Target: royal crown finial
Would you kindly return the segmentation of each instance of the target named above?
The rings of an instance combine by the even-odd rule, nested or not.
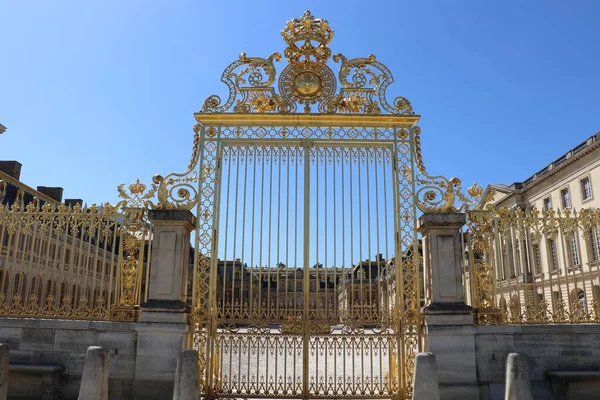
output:
[[[130,192],[135,195],[143,193],[145,191],[146,187],[143,183],[142,184],[138,178],[137,181],[129,186]]]
[[[324,62],[330,57],[331,53],[327,46],[333,37],[334,33],[326,20],[315,18],[308,9],[302,16],[303,17],[288,21],[285,27],[281,32],[282,36],[288,47],[285,51],[285,56],[291,62],[298,62],[302,56],[307,61],[312,58],[317,61]],[[319,44],[316,47],[310,42],[315,42]],[[299,45],[299,42],[305,42]]]

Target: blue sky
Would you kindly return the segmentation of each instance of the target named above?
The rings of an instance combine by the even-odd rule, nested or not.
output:
[[[30,185],[63,186],[65,198],[81,198],[90,203],[116,200],[116,186],[139,178],[149,184],[154,173],[182,172],[190,158],[195,113],[209,94],[227,94],[219,79],[223,69],[241,53],[263,57],[286,48],[279,33],[288,19],[299,17],[306,8],[330,23],[336,34],[330,48],[351,58],[375,54],[394,74],[395,84],[388,89],[389,97],[406,96],[421,119],[424,159],[430,173],[461,177],[464,183],[507,183],[523,180],[600,129],[600,23],[600,3],[596,1],[343,1],[155,1],[12,1],[0,0],[0,122],[9,129],[0,139],[0,159],[16,159],[23,164],[22,179]]]

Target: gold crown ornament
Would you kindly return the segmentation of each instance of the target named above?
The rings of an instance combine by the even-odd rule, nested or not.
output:
[[[316,61],[324,63],[331,55],[331,51],[327,46],[333,38],[334,33],[326,20],[315,18],[307,9],[302,17],[288,21],[285,27],[281,32],[282,37],[288,45],[284,53],[289,62],[298,62],[303,56],[306,61],[312,58]],[[319,43],[315,48],[313,41]],[[299,41],[304,43],[298,46]]]

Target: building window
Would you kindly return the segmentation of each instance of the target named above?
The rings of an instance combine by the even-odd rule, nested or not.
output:
[[[557,261],[556,245],[554,240],[552,239],[547,239],[548,254],[549,262],[550,272],[552,272],[556,271],[558,266]]]
[[[591,228],[589,231],[589,238],[588,238],[590,250],[590,254],[592,262],[596,262],[600,261],[600,231],[596,228]]]
[[[543,210],[546,211],[550,210],[552,208],[552,204],[551,199],[552,198],[548,197],[543,200]]]
[[[586,177],[580,180],[582,200],[583,202],[592,198],[592,193],[591,182],[589,177]]]
[[[571,208],[571,203],[570,194],[568,188],[566,188],[560,191],[562,206],[565,209]]]
[[[578,249],[577,238],[575,232],[572,232],[570,238],[567,238],[569,243],[570,251],[571,255],[570,259],[572,268],[577,267],[578,267],[580,263],[580,259]]]
[[[538,276],[541,272],[541,266],[540,251],[539,244],[533,244],[532,246],[533,250],[534,264],[535,271],[533,272]]]
[[[585,298],[585,294],[583,290],[579,289],[577,293],[577,300],[578,300],[580,305],[583,311],[585,308],[586,303]]]
[[[507,251],[505,252],[506,262],[508,266],[508,270],[510,274],[510,278],[515,278],[516,276],[513,248],[511,239],[509,240],[505,243],[505,247]]]

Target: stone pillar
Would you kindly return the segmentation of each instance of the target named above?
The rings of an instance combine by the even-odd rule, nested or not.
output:
[[[149,219],[153,224],[152,262],[150,276],[148,302],[143,306],[146,310],[166,312],[181,312],[187,310],[187,290],[190,244],[190,233],[196,226],[196,219],[190,211],[184,210],[149,210]]]
[[[109,360],[108,351],[102,347],[94,346],[90,346],[87,351],[86,356],[79,393],[78,400],[108,400],[108,384]]]
[[[0,400],[6,400],[7,398],[8,385],[9,363],[9,347],[4,344],[0,344]]]
[[[198,400],[200,397],[199,374],[198,363],[198,352],[195,350],[185,350],[180,353],[177,362],[177,367],[175,379],[175,385],[173,395],[173,400]]]
[[[437,368],[435,355],[431,353],[418,353],[415,358],[415,371],[413,393],[412,400],[440,400],[440,394]]]
[[[531,383],[528,363],[526,357],[517,353],[510,353],[507,358],[506,371],[506,385],[505,400],[532,400],[531,387]]]
[[[154,226],[153,231],[152,256],[149,287],[149,300],[141,305],[140,322],[137,326],[138,335],[134,391],[134,399],[159,398],[172,398],[178,354],[182,351],[192,347],[192,332],[189,322],[190,309],[187,303],[187,289],[190,248],[190,232],[196,227],[196,219],[189,210],[151,210],[148,217]]]
[[[419,218],[419,231],[423,237],[424,280],[426,304],[422,311],[424,319],[423,334],[423,351],[435,353],[436,357],[441,399],[479,399],[479,391],[477,383],[475,343],[476,330],[471,308],[465,304],[462,271],[462,259],[460,237],[460,229],[467,219],[463,213],[426,213]]]

